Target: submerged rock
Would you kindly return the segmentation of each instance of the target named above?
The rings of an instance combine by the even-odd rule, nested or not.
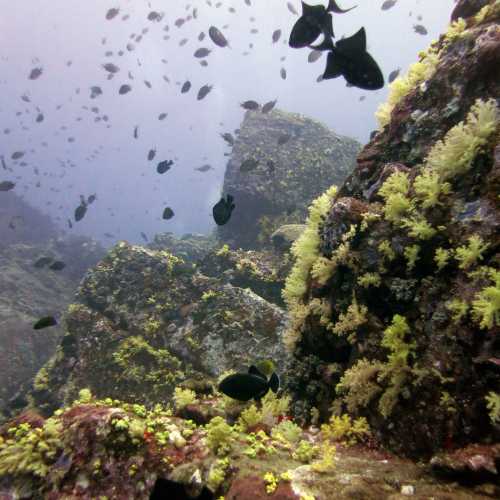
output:
[[[234,196],[236,207],[229,222],[218,228],[218,237],[236,248],[251,249],[270,245],[270,236],[281,224],[302,223],[305,218],[308,204],[323,191],[333,184],[340,185],[351,172],[355,163],[355,157],[361,145],[352,139],[338,135],[319,123],[301,115],[283,112],[276,109],[267,114],[251,111],[247,112],[232,150],[224,178],[223,193]],[[247,173],[240,169],[242,162],[256,159],[258,166]]]

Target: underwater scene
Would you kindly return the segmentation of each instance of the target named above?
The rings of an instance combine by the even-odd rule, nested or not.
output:
[[[0,500],[403,500],[500,499],[500,0],[0,0]]]

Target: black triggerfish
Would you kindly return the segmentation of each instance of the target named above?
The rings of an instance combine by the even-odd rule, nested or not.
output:
[[[269,379],[253,365],[249,368],[248,373],[238,373],[230,375],[223,379],[217,388],[226,395],[234,399],[241,401],[248,401],[251,399],[260,399],[267,393],[270,388],[275,393],[279,390],[280,383],[278,375],[273,372]]]

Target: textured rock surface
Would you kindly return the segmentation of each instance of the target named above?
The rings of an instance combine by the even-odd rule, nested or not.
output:
[[[224,179],[223,193],[234,195],[236,207],[229,223],[218,228],[219,237],[233,247],[255,249],[256,245],[269,245],[270,234],[282,224],[303,222],[308,204],[323,191],[333,184],[341,184],[353,169],[356,155],[360,148],[360,144],[351,139],[339,136],[319,123],[300,115],[274,110],[268,114],[263,114],[259,111],[247,113],[233,148]],[[260,162],[258,168],[246,173],[240,171],[241,162],[253,158]],[[278,146],[278,138],[289,136],[288,142]],[[274,169],[267,166],[269,161],[273,162]]]
[[[154,250],[166,250],[181,258],[186,262],[195,263],[204,258],[217,243],[215,237],[193,234],[186,234],[181,237],[177,237],[172,233],[168,232],[166,233],[156,234],[152,243],[146,246]]]
[[[229,368],[240,369],[260,358],[272,358],[280,368],[284,358],[281,335],[286,326],[286,316],[283,311],[249,290],[236,287],[197,272],[193,266],[165,251],[155,251],[122,242],[115,246],[95,268],[88,272],[79,289],[75,304],[70,305],[66,318],[66,333],[55,356],[37,375],[32,394],[37,405],[47,411],[74,398],[80,389],[88,387],[99,397],[105,396],[151,404],[168,400],[175,386],[183,380],[193,377],[215,377]]]
[[[60,317],[71,301],[79,280],[90,265],[94,265],[103,254],[103,249],[92,241],[84,238],[55,239],[45,244],[14,244],[0,248],[0,410],[8,399],[14,395],[20,385],[28,381],[53,353],[64,332],[60,326],[38,331],[33,330],[33,324],[41,317],[49,315]],[[61,271],[53,271],[46,268],[37,270],[32,264],[43,255],[64,261],[68,265]]]
[[[485,134],[486,117],[476,119],[484,124],[450,130],[460,122],[475,123],[469,114],[478,98],[491,109],[500,102],[500,5],[490,1],[491,9],[454,27],[425,57],[436,67],[427,80],[420,82],[394,106],[390,121],[360,153],[357,167],[333,200],[319,226],[318,258],[306,279],[306,292],[292,312],[296,326],[294,357],[289,374],[290,387],[295,396],[294,412],[305,419],[314,405],[326,416],[330,406],[366,416],[379,439],[392,449],[411,456],[427,457],[438,450],[478,442],[490,442],[499,439],[498,408],[493,401],[500,401],[499,286],[500,209],[498,204],[500,159],[498,116]],[[435,174],[437,200],[423,188],[424,172]],[[396,180],[393,189],[398,192],[389,204],[388,179]],[[465,156],[471,160],[458,168]],[[479,138],[481,126],[486,139]]]

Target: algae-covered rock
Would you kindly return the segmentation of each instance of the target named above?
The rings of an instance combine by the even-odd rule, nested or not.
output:
[[[223,242],[227,242],[233,247],[252,249],[270,244],[269,237],[280,225],[303,222],[308,204],[331,184],[341,184],[351,172],[360,146],[356,141],[336,134],[320,123],[300,115],[274,110],[266,115],[259,111],[247,112],[232,150],[231,157],[228,163],[223,186],[223,194],[231,194],[235,200],[236,207],[229,222],[218,228],[218,235]],[[240,171],[241,164],[247,159],[256,159],[260,164],[249,172]]]
[[[297,240],[304,230],[306,226],[303,224],[287,224],[280,227],[272,233],[271,238],[273,245],[276,250],[283,251],[288,251],[291,247],[294,241]]]
[[[188,378],[199,377],[212,378],[229,369],[244,369],[260,358],[272,358],[280,369],[283,365],[284,353],[280,338],[286,326],[286,315],[282,310],[252,292],[199,273],[194,266],[164,250],[157,251],[121,242],[111,249],[103,260],[85,276],[78,291],[75,302],[69,306],[66,316],[66,332],[56,354],[36,376],[31,394],[34,404],[46,412],[75,398],[80,389],[88,387],[99,397],[105,396],[151,404],[168,400],[175,386]]]
[[[154,250],[167,250],[176,256],[181,258],[186,262],[195,263],[204,258],[211,249],[215,246],[217,242],[215,237],[196,234],[186,234],[181,237],[176,237],[173,233],[167,232],[154,235],[154,241],[147,246]]]
[[[377,438],[394,451],[415,457],[428,457],[442,449],[498,441],[500,413],[500,347],[498,341],[500,314],[499,226],[500,118],[500,6],[493,0],[474,17],[456,22],[392,87],[388,103],[379,109],[380,131],[360,153],[357,168],[337,193],[329,191],[312,205],[307,229],[295,245],[296,264],[286,284],[285,295],[290,310],[292,327],[285,337],[293,355],[288,380],[294,399],[294,413],[307,421],[312,407],[325,417],[332,411],[366,416]]]

